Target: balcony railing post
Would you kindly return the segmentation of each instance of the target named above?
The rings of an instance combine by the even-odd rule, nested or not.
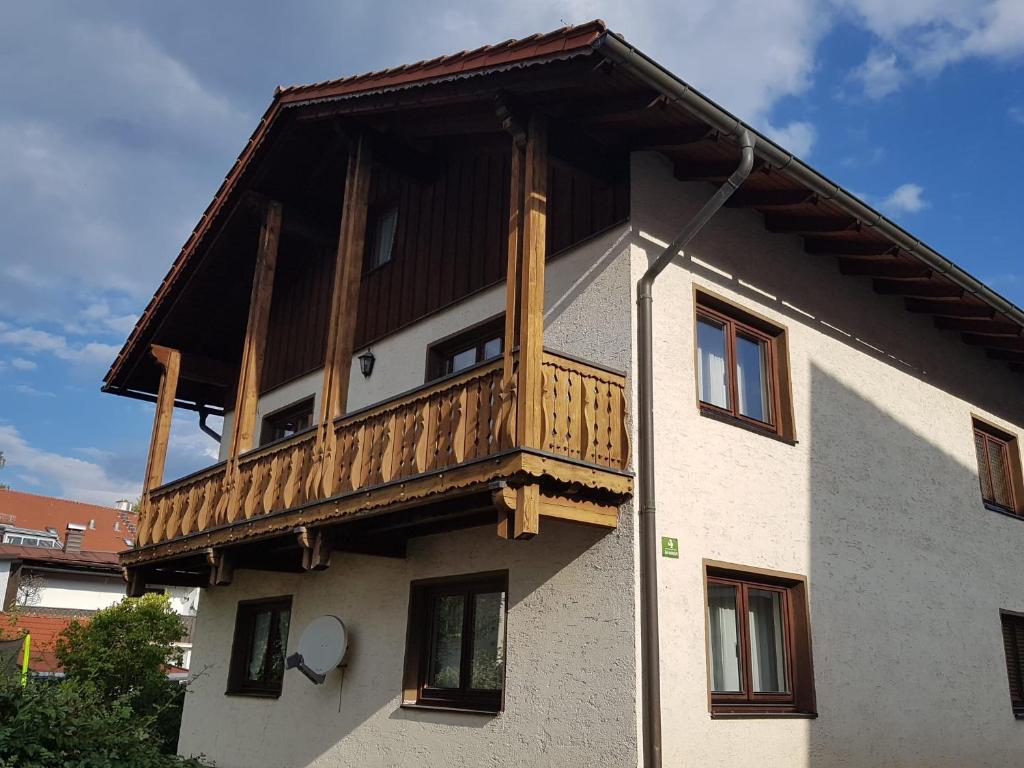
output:
[[[515,442],[517,446],[539,448],[541,443],[543,408],[542,364],[543,360],[544,280],[546,240],[548,155],[547,148],[547,123],[543,115],[535,112],[530,118],[525,134],[525,151],[520,147],[519,132],[513,131],[513,144],[510,200],[506,310],[505,363],[502,393],[507,397],[515,391]],[[499,535],[517,538],[527,538],[538,533],[540,505],[539,485],[531,484],[516,488],[515,511],[510,515],[500,515]],[[513,349],[518,347],[518,360],[513,355]]]

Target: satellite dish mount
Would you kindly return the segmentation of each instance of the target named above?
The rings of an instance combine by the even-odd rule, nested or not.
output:
[[[328,671],[341,665],[347,650],[347,630],[341,619],[332,615],[322,615],[311,622],[302,633],[298,651],[285,659],[285,669],[296,668],[315,684],[324,684]]]

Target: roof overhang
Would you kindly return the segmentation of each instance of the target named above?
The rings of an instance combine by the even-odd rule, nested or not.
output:
[[[686,139],[675,150],[665,151],[682,169],[681,178],[716,181],[728,175],[739,152],[729,139],[745,129],[755,135],[758,168],[734,202],[763,212],[769,230],[803,235],[807,252],[838,255],[843,273],[873,276],[878,292],[906,296],[907,310],[935,315],[938,328],[961,332],[965,343],[983,347],[995,359],[1008,360],[1013,368],[1024,371],[1024,311],[856,197],[688,85],[614,33],[599,21],[382,71],[308,85],[276,89],[273,100],[154,295],[104,379],[103,390],[133,395],[125,381],[132,364],[144,357],[160,313],[183,284],[199,252],[240,203],[245,174],[272,142],[273,133],[285,115],[366,116],[423,102],[425,94],[447,93],[453,100],[481,78],[593,56],[611,81],[629,82],[645,92],[657,94],[658,117],[650,117],[650,104],[638,106],[637,124],[648,132],[670,129]],[[543,88],[553,69],[536,72],[537,89]],[[493,79],[485,87],[500,89],[500,82]],[[571,122],[571,111],[562,116]]]

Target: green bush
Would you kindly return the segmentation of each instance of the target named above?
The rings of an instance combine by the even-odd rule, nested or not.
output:
[[[165,596],[152,594],[136,599],[130,598],[94,614],[86,625],[73,621],[57,639],[56,653],[66,675],[60,682],[33,678],[24,689],[16,677],[0,680],[0,768],[200,768],[204,762],[175,756],[185,686],[167,679],[166,669],[181,662],[181,651],[173,644],[184,636],[184,627]]]
[[[154,732],[153,718],[137,716],[130,695],[110,701],[92,684],[76,681],[51,682],[34,679],[23,689],[15,677],[0,681],[0,768],[202,768],[205,764],[199,760],[180,758],[163,752],[160,739]]]

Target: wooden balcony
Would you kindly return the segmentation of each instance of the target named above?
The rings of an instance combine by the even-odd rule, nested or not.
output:
[[[506,362],[500,358],[280,441],[151,490],[142,507],[136,548],[122,556],[127,568],[210,555],[249,543],[318,530],[344,531],[343,525],[403,510],[414,525],[418,510],[442,503],[452,512],[466,509],[449,501],[473,497],[476,525],[481,511],[501,526],[509,523],[501,517],[514,512],[516,489],[539,486],[539,515],[610,527],[617,525],[618,505],[632,493],[624,375],[545,350],[542,362],[541,442],[537,449],[516,445],[518,355],[513,355],[512,375],[505,376]]]

